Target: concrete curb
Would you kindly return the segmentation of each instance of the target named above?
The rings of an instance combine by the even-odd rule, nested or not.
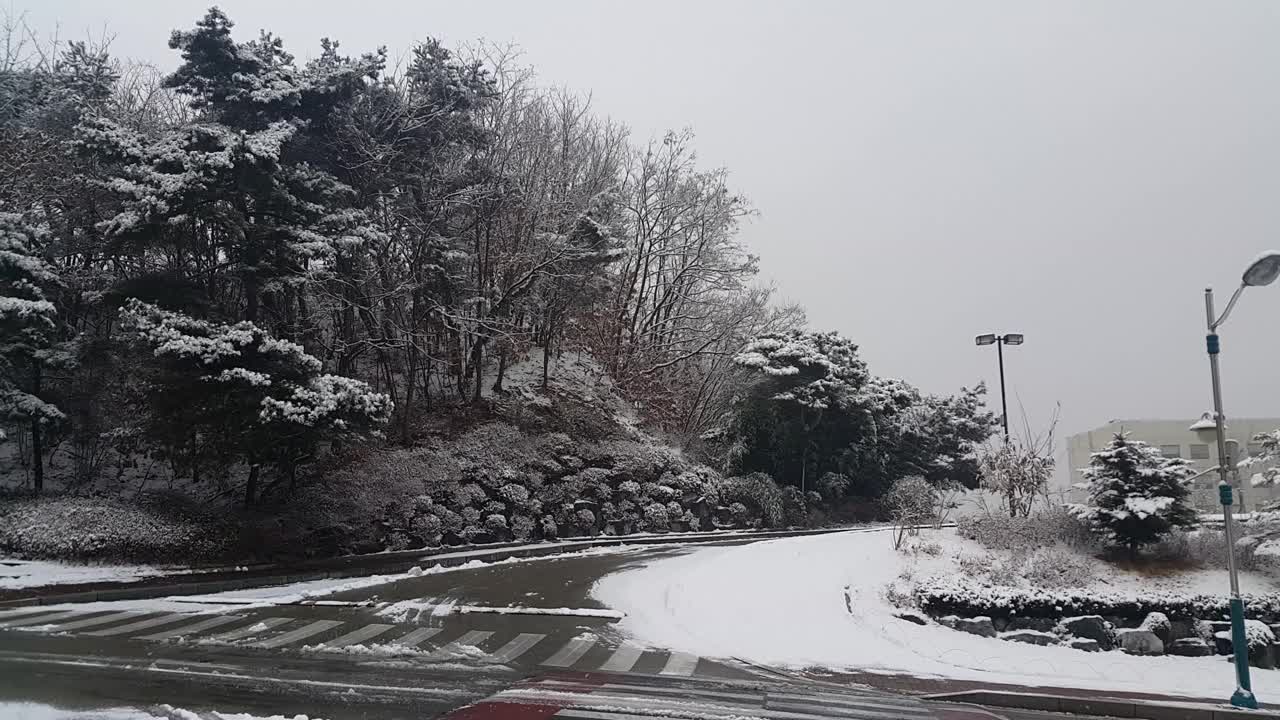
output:
[[[73,591],[0,600],[0,608],[67,603],[147,599],[159,597],[203,594],[324,579],[404,572],[416,565],[454,567],[476,560],[491,562],[504,559],[545,557],[598,547],[670,544],[697,544],[774,539],[854,531],[876,531],[884,528],[878,526],[749,532],[727,531],[599,538],[531,544],[505,543],[463,550],[443,549],[434,552],[423,549],[341,557],[303,562],[288,566],[257,566],[241,571],[220,571],[171,576],[129,583],[114,583]]]
[[[1236,720],[1266,718],[1280,718],[1280,713],[1266,710],[1243,710],[1228,707],[1175,702],[1157,702],[1144,700],[1100,697],[1091,698],[986,690],[924,695],[925,700],[1073,714],[1096,715],[1124,718],[1142,718],[1148,720]]]

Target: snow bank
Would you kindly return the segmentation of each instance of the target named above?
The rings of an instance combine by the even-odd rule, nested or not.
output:
[[[907,568],[907,559],[891,550],[889,534],[856,532],[778,540],[733,547],[704,548],[602,578],[593,588],[593,597],[626,614],[618,628],[644,643],[705,656],[741,658],[757,662],[794,667],[814,666],[1039,686],[1078,687],[1213,696],[1221,695],[1233,686],[1232,668],[1219,658],[1136,657],[1113,653],[1086,653],[1063,647],[1043,647],[978,637],[935,625],[919,626],[893,617],[893,608],[884,600],[884,589]],[[1255,690],[1264,695],[1280,694],[1280,672],[1257,672],[1254,677]]]
[[[34,561],[0,558],[0,589],[15,589],[50,585],[104,582],[134,582],[143,578],[163,574],[165,570],[158,567],[142,565],[116,565],[76,564],[46,561]]]

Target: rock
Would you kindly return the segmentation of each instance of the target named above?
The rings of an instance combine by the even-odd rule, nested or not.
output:
[[[1117,642],[1124,652],[1135,655],[1164,655],[1164,644],[1156,634],[1150,630],[1136,629],[1126,629],[1117,631]]]
[[[1094,640],[1086,638],[1073,638],[1068,641],[1068,644],[1071,648],[1088,652],[1097,652],[1101,651],[1100,644]]]
[[[1230,630],[1220,630],[1213,633],[1213,638],[1216,654],[1223,655],[1231,655],[1233,652],[1233,645],[1232,636]]]
[[[922,615],[916,612],[907,610],[894,613],[894,617],[915,624],[923,626],[928,624],[928,620]]]
[[[1088,639],[1097,642],[1102,650],[1112,650],[1115,645],[1115,631],[1113,626],[1100,615],[1089,615],[1065,618],[1058,623],[1057,630],[1062,633],[1078,638]]]
[[[957,616],[953,615],[949,615],[938,618],[938,623],[950,629],[956,629],[961,619]]]
[[[1183,638],[1173,640],[1166,648],[1166,653],[1170,655],[1189,657],[1197,657],[1208,656],[1214,654],[1214,649],[1207,643],[1203,640],[1197,637]]]
[[[1048,618],[1016,617],[1010,620],[1006,630],[1033,630],[1047,633],[1053,631],[1055,624],[1055,620]]]
[[[1172,629],[1171,624],[1168,618],[1164,613],[1158,612],[1151,612],[1144,619],[1138,628],[1152,632],[1161,640],[1162,644],[1168,644],[1171,640]]]
[[[980,616],[972,618],[957,618],[955,629],[960,631],[985,637],[993,638],[997,636],[997,632],[991,618],[986,616]]]
[[[1059,640],[1057,636],[1049,633],[1031,630],[1017,630],[1000,634],[999,638],[1003,640],[1045,646],[1058,644]]]
[[[1170,641],[1185,638],[1195,638],[1197,636],[1193,622],[1189,620],[1170,620]],[[1170,644],[1166,641],[1166,645]]]
[[[1001,617],[995,619],[993,623],[995,630],[1002,632],[1008,629],[1009,623],[1009,619]]]

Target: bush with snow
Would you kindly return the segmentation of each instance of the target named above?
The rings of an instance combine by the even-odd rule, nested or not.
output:
[[[1086,587],[1091,584],[1096,577],[1095,562],[1072,551],[1059,547],[1047,547],[1034,550],[1027,559],[1024,569],[1024,575],[1030,584],[1036,587],[1053,588]]]
[[[896,480],[882,501],[893,523],[893,549],[901,549],[906,535],[915,527],[930,521],[936,508],[936,489],[922,477],[910,476]]]
[[[667,508],[661,504],[655,502],[645,507],[644,512],[644,524],[646,530],[663,531],[667,530],[669,525],[669,517]]]
[[[107,498],[63,496],[37,499],[8,501],[0,514],[0,552],[30,559],[189,563],[216,559],[226,552],[230,543],[224,531],[214,522],[206,518],[177,516],[171,513]]]

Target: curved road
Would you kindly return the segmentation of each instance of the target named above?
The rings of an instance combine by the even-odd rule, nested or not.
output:
[[[583,698],[582,690],[556,684],[589,682],[616,707],[621,679],[630,684],[622,699],[704,696],[718,702],[743,702],[728,714],[770,716],[768,702],[816,717],[989,717],[969,711],[955,712],[866,690],[846,696],[737,663],[641,646],[626,640],[614,627],[618,615],[590,598],[590,587],[599,577],[698,548],[663,545],[513,562],[436,573],[326,596],[317,602],[257,605],[216,613],[198,603],[99,603],[67,609],[0,612],[0,701],[32,700],[64,707],[145,706],[163,703],[183,708],[342,718],[431,717],[492,696],[508,698],[495,716],[512,717],[513,700]],[[807,691],[827,699],[802,702],[795,698]],[[786,691],[764,692],[786,681]]]

